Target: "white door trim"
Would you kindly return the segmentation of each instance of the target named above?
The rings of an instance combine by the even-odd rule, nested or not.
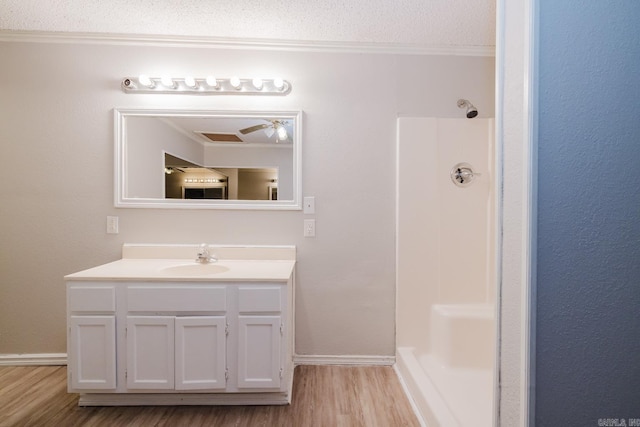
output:
[[[498,360],[499,370],[496,385],[495,425],[513,425],[517,422],[521,426],[528,427],[533,417],[534,380],[535,376],[535,283],[537,168],[536,156],[537,104],[536,44],[537,0],[497,0],[496,107],[496,151],[497,161],[501,166],[498,170],[499,223],[501,234],[499,241],[499,319]],[[518,391],[518,398],[511,397]]]

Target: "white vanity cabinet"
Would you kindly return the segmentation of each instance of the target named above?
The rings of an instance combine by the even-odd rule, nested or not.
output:
[[[155,405],[290,404],[293,380],[294,322],[294,286],[296,251],[294,246],[207,246],[218,258],[216,263],[194,262],[203,247],[193,244],[124,244],[122,259],[65,276],[67,299],[68,392],[80,394],[79,406]]]
[[[153,390],[187,390],[226,389],[226,355],[225,330],[226,324],[224,316],[178,316],[126,316],[126,346],[127,350],[126,375],[127,389],[132,390],[140,389]]]
[[[293,338],[292,333],[293,285],[291,277],[288,281],[250,282],[205,282],[201,281],[169,282],[128,281],[118,282],[90,281],[68,281],[68,387],[70,392],[81,393],[80,405],[183,404],[281,404],[290,402],[293,373]]]
[[[281,362],[285,343],[284,336],[287,328],[285,324],[284,308],[286,304],[285,291],[282,287],[269,285],[261,286],[246,285],[238,287],[238,311],[237,326],[238,332],[237,385],[238,389],[249,388],[279,388],[283,377],[285,368]]]
[[[116,291],[113,285],[74,283],[67,286],[68,336],[68,376],[70,389],[115,390],[116,386]]]
[[[227,294],[233,294],[233,285],[194,284],[186,283],[164,284],[130,284],[126,286],[126,317],[125,321],[126,349],[125,377],[127,390],[218,390],[226,388],[226,335],[228,331],[227,312]]]

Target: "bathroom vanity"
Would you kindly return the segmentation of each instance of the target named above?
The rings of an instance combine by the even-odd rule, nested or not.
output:
[[[79,405],[153,405],[290,404],[293,378],[293,336],[295,247],[210,247],[219,261],[212,263],[195,262],[198,245],[124,245],[121,260],[66,276],[67,308],[68,392],[80,393]]]

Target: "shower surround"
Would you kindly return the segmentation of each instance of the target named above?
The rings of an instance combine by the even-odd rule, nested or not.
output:
[[[494,119],[481,119],[398,118],[397,287],[397,370],[424,421],[430,426],[491,426],[493,414],[496,282],[495,277],[495,220]],[[461,185],[459,166],[462,162],[470,171]]]

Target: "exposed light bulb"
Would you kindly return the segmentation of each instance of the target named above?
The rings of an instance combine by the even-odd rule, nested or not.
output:
[[[254,78],[252,81],[253,86],[258,90],[262,90],[263,86],[263,80],[260,78]]]
[[[169,76],[163,76],[162,75],[161,80],[162,85],[168,88],[173,88],[175,85],[173,79]]]
[[[145,86],[150,88],[154,86],[154,85],[151,79],[146,75],[143,74],[138,77],[138,81],[139,81],[141,85]]]
[[[279,90],[283,90],[284,86],[284,80],[281,78],[275,78],[273,81],[274,86]]]
[[[185,84],[189,87],[195,89],[197,86],[197,84],[195,80],[192,76],[186,76],[184,79]]]
[[[281,125],[277,127],[277,135],[279,140],[286,140],[288,137],[287,131],[285,127]]]
[[[230,84],[236,89],[240,89],[241,85],[241,82],[239,78],[235,76],[230,79]]]
[[[218,87],[218,83],[216,78],[213,76],[207,76],[206,79],[206,84],[211,87],[216,88]]]

